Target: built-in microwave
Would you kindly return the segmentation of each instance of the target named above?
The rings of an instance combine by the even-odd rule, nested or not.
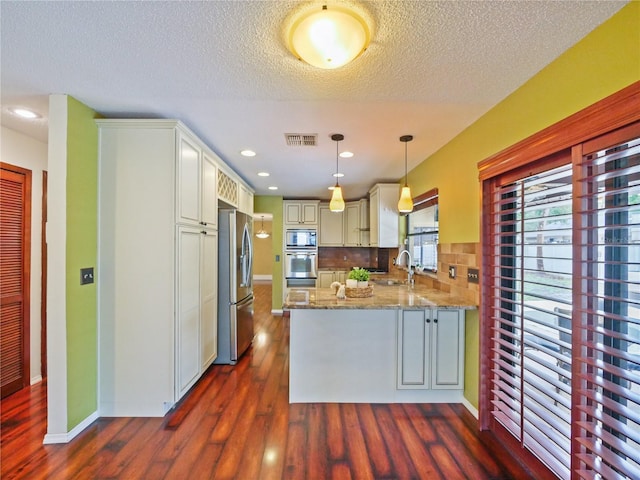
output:
[[[317,231],[314,229],[287,229],[285,235],[285,250],[296,250],[301,249],[306,250],[313,249],[317,249]]]

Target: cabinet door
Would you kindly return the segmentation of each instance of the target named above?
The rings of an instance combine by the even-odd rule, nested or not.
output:
[[[217,228],[217,167],[213,158],[203,152],[202,158],[201,179],[201,186],[202,190],[201,201],[201,224],[209,228]]]
[[[379,191],[375,190],[370,192],[370,209],[369,207],[370,215],[369,219],[370,233],[370,246],[378,246],[379,242],[379,226],[378,222],[379,200]]]
[[[334,272],[332,271],[320,271],[318,272],[318,276],[317,283],[319,288],[329,288],[331,284],[334,280]]]
[[[322,204],[319,208],[320,217],[319,236],[319,246],[343,246],[343,212],[331,212],[328,206]]]
[[[217,356],[217,299],[218,243],[217,232],[213,230],[204,230],[201,235],[200,246],[201,253],[200,266],[200,293],[201,315],[200,321],[201,373],[214,361]]]
[[[464,389],[464,310],[452,309],[433,310],[432,338],[431,342],[432,346],[431,359],[431,389]]]
[[[360,206],[359,202],[355,202],[351,203],[347,203],[344,212],[344,246],[360,246]]]
[[[186,227],[178,228],[177,283],[176,353],[176,396],[178,400],[193,384],[199,376],[200,368],[199,342],[201,309],[200,304],[200,250],[201,234],[199,229]],[[154,332],[149,332],[150,336]]]
[[[300,203],[285,203],[284,208],[284,215],[285,219],[284,224],[299,224],[302,218],[301,205]]]
[[[367,199],[363,199],[359,201],[360,205],[359,234],[359,238],[360,246],[370,246],[370,231],[369,218],[370,214],[369,207],[369,203]]]
[[[304,203],[301,205],[302,215],[301,222],[304,224],[318,224],[318,208],[317,204],[313,203]]]
[[[201,196],[200,173],[201,151],[196,144],[183,135],[178,134],[177,190],[176,198],[177,204],[177,223],[198,225],[200,220],[200,194]]]
[[[254,212],[253,203],[254,196],[252,192],[248,188],[241,184],[240,185],[239,190],[240,188],[239,211],[240,211],[248,215],[252,216]]]
[[[429,316],[430,310],[404,310],[399,313],[397,337],[398,343],[397,353],[398,357],[397,389],[423,389],[429,387],[429,372],[428,365],[430,354],[429,334],[430,320]]]
[[[337,281],[341,283],[341,284],[345,284],[347,279],[348,273],[347,271],[336,271],[334,277],[334,281]]]

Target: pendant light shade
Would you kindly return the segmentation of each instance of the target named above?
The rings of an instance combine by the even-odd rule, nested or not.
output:
[[[413,209],[413,204],[411,192],[408,183],[407,158],[407,143],[413,140],[413,135],[404,135],[400,137],[400,141],[405,143],[405,184],[402,188],[400,198],[398,202],[398,209],[400,213],[410,213]]]
[[[336,184],[333,190],[332,197],[329,205],[330,211],[335,212],[340,212],[344,211],[345,203],[343,198],[342,189],[339,184],[338,180],[339,176],[338,177],[339,171],[338,167],[339,157],[339,141],[343,140],[344,136],[341,134],[333,134],[331,137],[332,140],[336,141]]]
[[[367,48],[370,38],[369,28],[362,18],[354,12],[344,7],[323,5],[321,9],[315,9],[299,18],[293,25],[289,33],[289,47],[294,55],[313,66],[324,69],[333,69],[338,68],[350,62],[362,53]]]
[[[268,238],[269,237],[269,233],[264,230],[263,219],[264,221],[264,216],[262,216],[261,219],[261,228],[256,233],[256,237],[262,239]]]

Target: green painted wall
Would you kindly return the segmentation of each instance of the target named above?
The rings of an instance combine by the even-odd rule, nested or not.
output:
[[[482,160],[635,82],[640,80],[640,2],[632,2],[575,45],[433,155],[426,159],[410,173],[412,191],[418,193],[437,187],[439,191],[440,221],[440,242],[447,243],[480,242],[480,188],[477,165]],[[479,331],[478,316],[471,314],[467,316],[466,339],[467,358],[466,363],[465,397],[473,406],[478,406],[479,368]]]
[[[283,197],[275,196],[254,196],[254,211],[262,213],[270,213],[274,216],[271,224],[272,240],[272,256],[273,260],[272,281],[272,310],[281,310],[283,303],[283,290],[282,286],[283,272],[282,253],[283,237]],[[276,257],[280,258],[280,262],[276,262]]]
[[[69,431],[97,410],[97,293],[95,284],[80,286],[80,268],[97,266],[97,199],[98,133],[94,120],[98,116],[95,112],[71,97],[68,97],[67,178],[66,285],[67,331],[67,406],[68,416],[67,424]]]

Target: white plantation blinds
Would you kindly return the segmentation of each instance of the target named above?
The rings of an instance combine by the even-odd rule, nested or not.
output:
[[[580,333],[576,339],[577,378],[574,383],[574,409],[576,470],[580,478],[640,479],[640,138],[591,152],[580,152],[576,169],[577,206],[576,219],[576,253],[579,263],[575,287],[582,291],[574,316]]]
[[[538,174],[497,186],[492,195],[490,234],[492,261],[487,301],[491,304],[492,343],[491,400],[492,416],[529,450],[561,477],[567,477],[570,469],[571,371],[571,331],[570,327],[572,268],[571,164],[566,164]]]

